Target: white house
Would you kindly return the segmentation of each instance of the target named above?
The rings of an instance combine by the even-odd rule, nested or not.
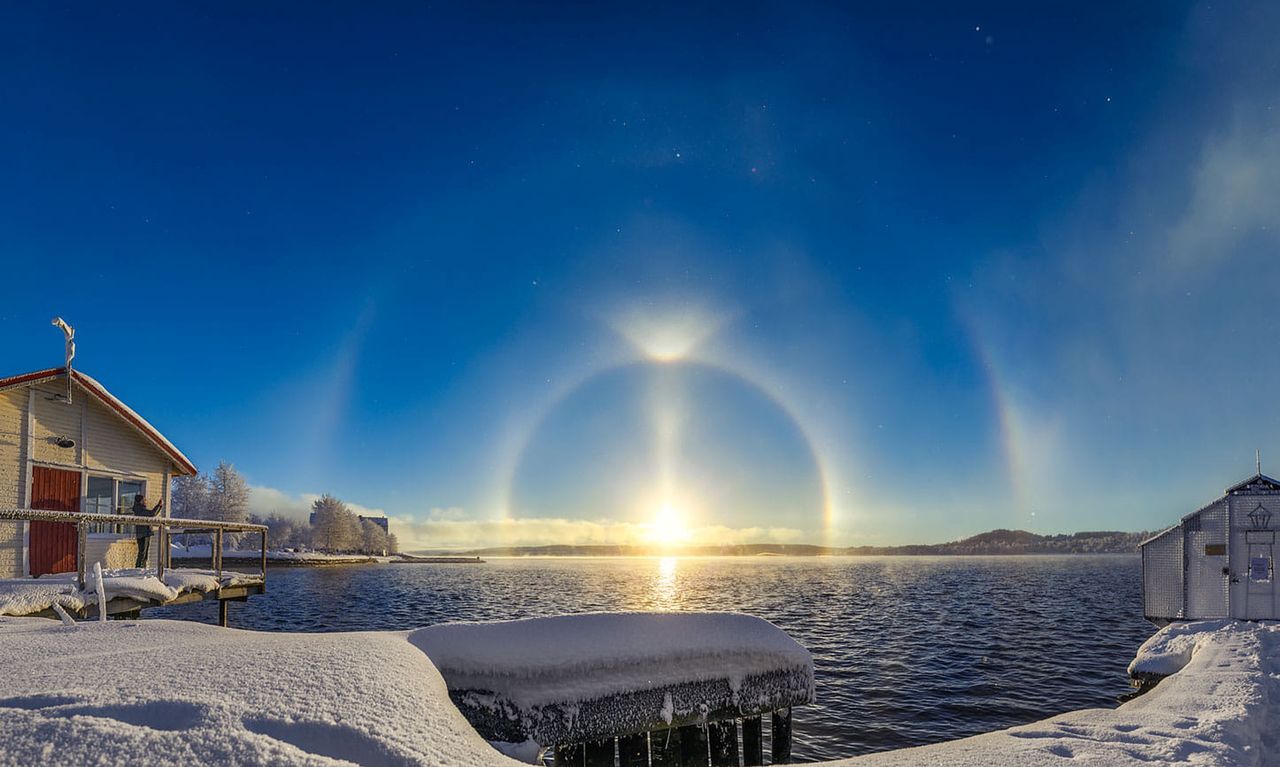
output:
[[[155,428],[89,376],[66,368],[54,368],[0,379],[0,507],[105,513],[128,513],[135,497],[141,494],[149,509],[162,500],[168,515],[171,478],[196,473],[196,467]],[[76,571],[78,541],[74,524],[37,521],[33,522],[0,522],[0,578]],[[132,527],[106,525],[91,532],[87,538],[86,562],[102,561],[106,567],[133,567],[138,549]],[[153,540],[149,553],[151,566],[155,567],[158,547]]]
[[[1141,543],[1145,616],[1154,623],[1212,618],[1280,619],[1280,593],[1275,574],[1276,530],[1280,523],[1280,482],[1259,473],[1227,489],[1221,497],[1185,517],[1177,525]]]

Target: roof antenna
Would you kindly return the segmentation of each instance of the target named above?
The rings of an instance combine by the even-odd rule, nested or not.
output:
[[[1257,474],[1261,476],[1262,472],[1261,472],[1260,449],[1255,449],[1255,453]]]
[[[65,364],[67,379],[67,403],[71,405],[72,397],[72,361],[75,355],[74,328],[67,323],[60,317],[55,317],[52,321],[52,325],[61,329],[65,337]]]

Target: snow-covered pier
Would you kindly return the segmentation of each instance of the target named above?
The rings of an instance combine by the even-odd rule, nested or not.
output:
[[[554,746],[558,766],[614,767],[615,742],[622,767],[649,765],[704,765],[739,766],[739,725],[742,734],[741,765],[764,765],[762,716],[770,717],[771,764],[791,761],[790,708],[813,700],[813,665],[810,653],[773,624],[752,616],[728,613],[596,613],[489,623],[452,623],[421,629],[409,635],[410,642],[422,649],[443,676],[453,702],[488,741],[535,742],[543,747]]]
[[[52,617],[71,616],[80,618],[105,615],[135,616],[146,607],[174,605],[207,599],[218,599],[220,625],[227,626],[227,602],[244,600],[265,590],[267,555],[267,528],[261,525],[145,516],[23,509],[0,509],[0,520],[59,527],[57,534],[71,542],[51,570],[35,577],[0,578],[0,615]],[[120,530],[126,527],[151,530],[159,540],[155,567],[103,568],[113,555],[109,549],[90,565],[89,544],[90,529]],[[193,533],[210,536],[216,544],[210,548],[210,569],[172,568],[170,540],[175,533]],[[259,551],[252,563],[258,572],[246,573],[223,568],[222,541],[230,534],[253,535],[259,539]]]

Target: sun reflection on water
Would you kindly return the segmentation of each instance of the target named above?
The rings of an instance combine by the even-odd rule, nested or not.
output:
[[[677,580],[678,558],[673,556],[667,556],[657,559],[657,575],[654,581],[653,592],[651,598],[652,607],[658,609],[675,609],[679,607],[678,585]]]

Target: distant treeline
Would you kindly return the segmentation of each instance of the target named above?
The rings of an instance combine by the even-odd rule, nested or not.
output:
[[[1029,554],[1092,554],[1135,553],[1138,544],[1150,534],[1106,531],[1043,536],[1025,531],[999,529],[949,543],[893,546],[832,547],[802,544],[756,544],[682,547],[675,553],[694,556],[851,556],[901,555],[1006,555]],[[649,556],[657,553],[652,547],[620,545],[548,545],[543,546],[494,547],[473,550],[464,553],[480,556]]]
[[[249,512],[249,493],[247,484],[231,463],[221,461],[212,473],[173,479],[171,517],[262,524],[268,527],[268,546],[273,549],[290,548],[311,549],[333,553],[354,553],[380,555],[398,553],[397,537],[368,518],[361,519],[341,500],[326,494],[312,504],[312,522],[274,513],[264,517]],[[256,550],[259,545],[257,534],[229,533],[224,540],[227,547]],[[184,544],[208,543],[209,534],[187,534],[178,537],[178,542]]]

